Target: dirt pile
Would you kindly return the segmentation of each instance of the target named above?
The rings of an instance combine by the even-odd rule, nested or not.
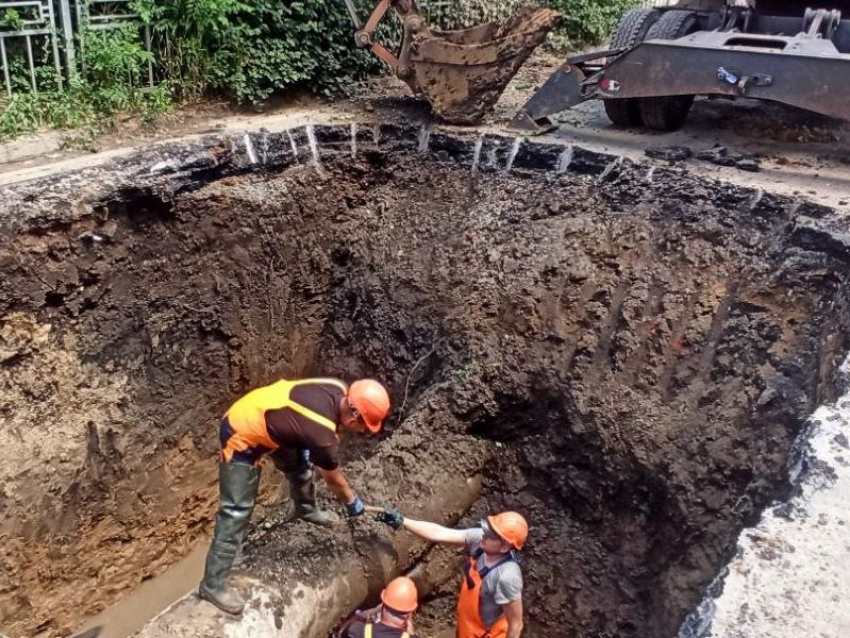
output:
[[[534,525],[525,564],[530,635],[670,636],[718,570],[740,526],[782,488],[780,473],[802,420],[817,403],[832,396],[834,368],[847,349],[846,277],[849,257],[841,220],[820,209],[659,169],[648,180],[646,169],[573,149],[528,146],[490,137],[474,141],[394,129],[369,131],[318,129],[317,167],[293,162],[312,159],[304,132],[209,143],[176,159],[150,156],[131,190],[118,178],[61,206],[75,178],[49,188],[23,187],[10,194],[14,216],[4,220],[0,260],[0,396],[6,421],[2,442],[17,462],[3,466],[1,626],[14,635],[61,634],[128,588],[174,561],[198,537],[214,512],[216,418],[237,394],[277,377],[303,374],[374,375],[388,382],[397,406],[385,439],[348,443],[352,481],[368,501],[396,503],[410,515],[432,515],[446,504],[430,500],[435,484],[485,473],[484,493],[467,520],[492,507],[524,510]],[[364,520],[336,536],[294,522],[255,535],[248,555],[254,574],[283,588],[310,578],[328,557],[356,554],[372,592],[384,573],[370,564],[371,551],[387,533]],[[446,627],[450,584],[443,569],[432,584],[437,598],[425,615],[425,633]],[[392,571],[422,559],[425,546],[397,547]]]

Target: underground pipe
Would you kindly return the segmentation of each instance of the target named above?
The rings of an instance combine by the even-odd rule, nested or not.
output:
[[[267,532],[256,549],[264,564],[259,564],[248,547],[246,570],[233,580],[249,601],[242,618],[237,622],[192,595],[180,601],[137,634],[139,638],[194,637],[223,634],[231,638],[262,636],[326,636],[352,610],[375,598],[388,581],[415,563],[427,551],[428,545],[409,533],[396,533],[372,519],[381,507],[367,506],[368,515],[347,521],[334,530],[319,529],[297,520]],[[423,442],[419,433],[426,422],[441,431],[446,426],[461,432],[461,424],[446,425],[449,416],[428,414],[427,408],[411,415],[393,436],[383,441],[372,458],[352,464],[348,471],[359,492],[374,502],[386,502],[417,518],[452,524],[479,498],[482,485],[481,469],[491,458],[495,445],[464,434],[444,439],[439,446]],[[281,552],[269,557],[265,547],[286,537]],[[417,477],[413,482],[399,485],[398,475]]]

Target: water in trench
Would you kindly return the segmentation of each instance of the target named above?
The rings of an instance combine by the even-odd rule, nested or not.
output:
[[[215,419],[240,392],[278,377],[312,374],[371,375],[388,382],[396,408],[384,436],[346,441],[351,480],[367,501],[395,504],[412,516],[470,525],[489,509],[517,508],[531,519],[532,535],[524,562],[529,635],[672,636],[734,547],[736,532],[784,488],[782,468],[805,416],[834,393],[834,370],[846,349],[846,252],[830,233],[831,213],[764,194],[754,205],[751,192],[659,169],[649,184],[644,170],[573,148],[564,167],[563,150],[486,137],[465,141],[432,131],[423,150],[418,132],[388,131],[353,145],[339,129],[282,135],[282,149],[300,145],[302,162],[230,171],[190,156],[195,168],[177,170],[162,159],[130,188],[117,183],[71,207],[43,194],[58,191],[73,201],[80,177],[11,194],[15,215],[3,220],[0,384],[6,421],[2,495],[4,547],[0,626],[11,635],[67,635],[86,618],[181,558],[201,539],[215,509]],[[345,612],[374,595],[388,576],[419,562],[428,599],[419,622],[425,636],[450,630],[457,558],[360,519],[332,532],[282,520],[275,507],[281,481],[265,472],[266,516],[259,516],[246,553],[245,587],[261,590],[255,608],[271,610],[268,630],[286,635],[323,636]],[[210,634],[222,619],[189,598],[143,631],[144,636]],[[242,625],[227,624],[230,636],[256,629],[250,614]],[[214,145],[202,149],[211,157],[228,152]]]

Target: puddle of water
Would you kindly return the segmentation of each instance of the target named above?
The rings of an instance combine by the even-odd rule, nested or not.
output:
[[[145,624],[173,604],[192,592],[203,576],[205,558],[209,540],[205,539],[198,543],[188,556],[160,575],[143,582],[132,594],[113,606],[106,609],[97,616],[91,619],[74,634],[74,638],[127,638],[142,629]]]

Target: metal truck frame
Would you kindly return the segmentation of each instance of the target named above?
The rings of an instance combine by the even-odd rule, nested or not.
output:
[[[850,18],[850,0],[811,0],[818,8],[806,8],[803,3],[786,0],[684,0],[661,7],[630,10],[621,18],[614,33],[611,49],[569,58],[526,103],[510,126],[527,133],[539,133],[554,128],[549,116],[591,99],[604,99],[606,111],[614,123],[627,126],[643,125],[658,130],[674,130],[683,124],[695,95],[756,98],[784,103],[832,117],[850,120],[850,19],[842,20],[842,9]]]

